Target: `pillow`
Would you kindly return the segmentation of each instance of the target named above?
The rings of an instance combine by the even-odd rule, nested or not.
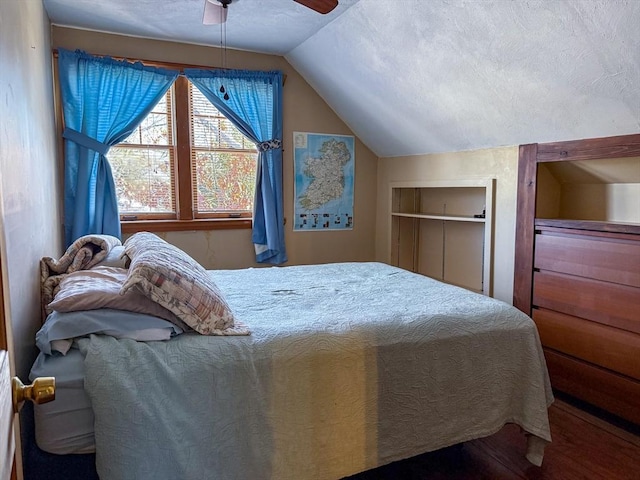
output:
[[[112,248],[104,259],[97,263],[93,268],[100,267],[109,267],[128,268],[129,259],[124,253],[124,245],[113,246]]]
[[[128,238],[124,245],[126,254],[131,260],[127,277],[120,291],[123,295],[133,289],[143,293],[151,299],[172,312],[196,331],[205,335],[248,335],[249,331],[244,325],[237,321],[218,287],[203,267],[182,250],[166,242],[154,234],[147,232],[139,232]]]
[[[73,312],[52,312],[36,335],[36,344],[42,352],[51,355],[55,350],[65,355],[72,343],[72,339],[93,334],[101,334],[110,335],[116,338],[128,338],[139,341],[150,341],[165,340],[184,332],[179,326],[157,317],[127,311],[104,308],[95,310],[85,310]]]
[[[60,281],[58,293],[54,296],[54,300],[47,305],[47,311],[69,312],[105,308],[123,310],[151,315],[162,318],[176,324],[184,330],[189,330],[187,326],[170,311],[138,292],[133,290],[123,295],[120,294],[120,290],[127,276],[127,270],[115,267],[95,267],[89,270],[82,270],[68,274]]]

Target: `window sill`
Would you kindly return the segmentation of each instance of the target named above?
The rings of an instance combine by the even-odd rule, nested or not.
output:
[[[147,220],[121,221],[121,229],[123,234],[130,234],[143,231],[154,232],[187,231],[206,230],[235,229],[250,229],[252,226],[252,219],[248,218],[237,219],[221,218],[219,219],[176,220]]]

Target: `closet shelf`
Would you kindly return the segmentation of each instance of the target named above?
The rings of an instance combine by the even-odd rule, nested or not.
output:
[[[495,178],[475,178],[448,181],[390,182],[390,194],[389,217],[391,225],[389,260],[390,264],[448,283],[491,296],[492,241],[492,219]]]
[[[392,216],[401,217],[413,218],[426,219],[441,220],[450,221],[473,222],[478,223],[485,223],[486,218],[477,218],[472,216],[456,215],[431,214],[423,213],[412,213],[392,212]]]

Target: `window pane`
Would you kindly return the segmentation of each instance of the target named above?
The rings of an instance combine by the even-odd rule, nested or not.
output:
[[[223,210],[242,211],[252,211],[254,196],[257,154],[252,152],[230,152],[198,151],[195,155],[195,163],[194,168],[196,175],[195,183],[196,197],[196,211],[203,213]]]
[[[170,135],[168,117],[166,114],[152,113],[147,116],[134,132],[121,143],[131,144],[154,145],[170,145]]]
[[[209,149],[254,149],[255,145],[248,139],[220,112],[203,96],[201,92],[192,86],[192,111],[193,125],[192,131],[193,137],[192,142],[195,147]]]
[[[122,146],[116,146],[111,148],[108,154],[108,159],[112,168],[117,191],[118,203],[121,214],[134,213],[162,213],[173,212],[172,173],[171,169],[172,161],[170,148],[138,148]]]
[[[196,87],[190,84],[192,161],[194,193],[194,210],[201,214],[234,211],[250,212],[253,208],[257,159],[257,151],[254,143],[243,135],[223,114],[204,97]]]
[[[222,118],[199,116],[194,116],[193,121],[193,143],[195,147],[209,149],[251,149],[255,148],[253,142],[250,142],[230,121],[223,117]]]
[[[170,111],[171,99],[172,89],[169,89],[163,98],[156,104],[152,110],[152,113],[162,113],[167,114],[168,111]]]

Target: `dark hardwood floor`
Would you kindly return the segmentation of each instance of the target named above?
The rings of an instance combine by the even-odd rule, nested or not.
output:
[[[525,459],[526,439],[517,426],[508,425],[491,437],[476,440],[457,446],[418,456],[350,477],[347,480],[504,480],[521,479],[544,480],[640,480],[640,427],[626,423],[583,405],[579,409],[571,399],[557,396],[549,411],[552,436],[552,443],[547,446],[542,467],[533,466]]]
[[[535,467],[525,459],[526,438],[516,425],[507,425],[495,435],[438,451],[425,454],[350,477],[344,480],[517,480],[521,479],[538,480],[640,480],[640,426],[626,423],[583,405],[578,409],[573,400],[556,395],[556,400],[549,411],[553,443],[547,446],[542,467]],[[98,480],[93,465],[95,455],[67,456],[53,456],[43,457],[43,451],[36,455],[27,448],[27,461],[25,467],[25,480]],[[57,457],[56,469],[52,470],[51,465],[43,461],[50,457]],[[77,472],[71,476],[70,471]]]

